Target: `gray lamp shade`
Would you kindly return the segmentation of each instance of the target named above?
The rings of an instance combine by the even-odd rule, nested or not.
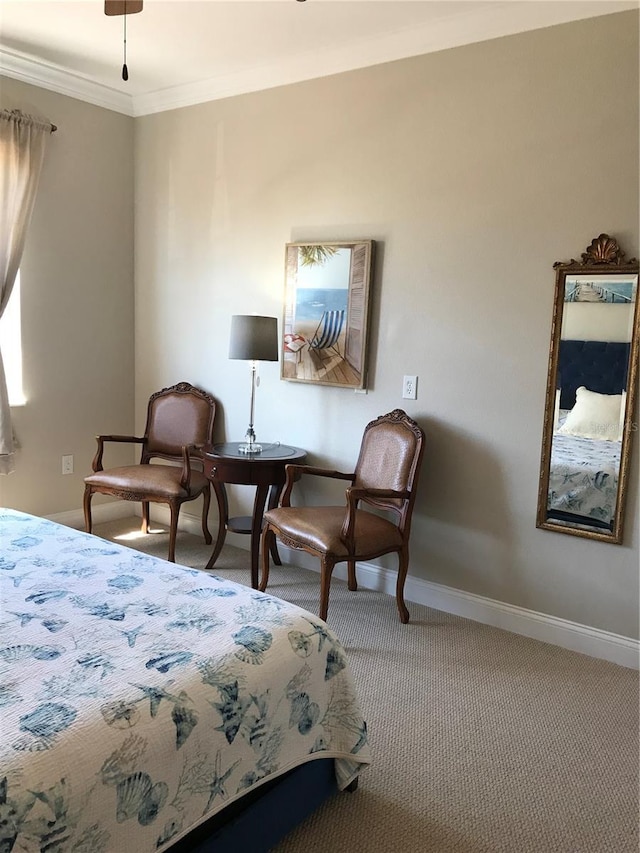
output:
[[[233,315],[231,319],[229,358],[233,359],[263,361],[278,361],[279,357],[277,318],[272,317],[249,315]]]

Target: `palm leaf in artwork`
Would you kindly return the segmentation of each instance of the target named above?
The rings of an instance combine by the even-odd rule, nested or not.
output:
[[[301,265],[306,266],[310,266],[321,265],[325,263],[338,252],[338,247],[318,244],[299,246],[299,254]]]

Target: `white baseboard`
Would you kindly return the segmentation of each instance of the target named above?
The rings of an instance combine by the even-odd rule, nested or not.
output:
[[[495,600],[486,597],[418,578],[409,575],[406,580],[404,594],[406,600],[534,639],[634,669],[640,669],[640,641],[592,627]],[[395,597],[396,573],[372,563],[357,564],[358,586],[384,592]],[[284,562],[292,563],[318,572],[318,562],[304,552],[288,549],[278,544]],[[333,575],[343,580],[347,579],[347,564],[337,564]]]
[[[119,519],[134,516],[141,517],[141,504],[122,501],[114,501],[100,504],[92,504],[91,512],[93,524],[105,523]],[[83,510],[74,510],[45,516],[51,520],[69,527],[84,530],[84,515]],[[178,529],[202,537],[202,530],[201,517],[188,514],[183,510],[179,517]],[[150,519],[168,528],[170,523],[170,512],[168,507],[163,505],[150,505]],[[248,548],[248,537],[228,532],[225,541],[229,544],[241,547]],[[216,530],[209,523],[210,530],[215,539]]]
[[[125,502],[121,501],[98,504],[93,504],[91,510],[92,520],[94,524],[104,523],[122,518],[130,517],[132,514],[132,507]],[[74,510],[45,516],[50,520],[69,527],[84,530],[84,515],[83,510]]]
[[[404,593],[407,602],[413,602],[524,636],[634,669],[640,669],[640,640],[634,639],[453,588],[408,575]],[[372,563],[357,563],[358,586],[395,596],[396,573]],[[105,522],[141,513],[139,505],[120,501],[96,505],[91,509],[95,523]],[[319,572],[319,562],[304,552],[286,548],[279,544],[283,561]],[[81,510],[48,516],[53,520],[71,527],[84,528],[84,517]],[[201,519],[182,511],[179,521],[179,529],[201,536]],[[169,526],[169,508],[160,505],[151,507],[151,516],[156,522]],[[249,548],[248,536],[228,534],[226,542],[240,547]],[[346,564],[339,564],[334,571],[334,576],[346,581],[347,573]]]

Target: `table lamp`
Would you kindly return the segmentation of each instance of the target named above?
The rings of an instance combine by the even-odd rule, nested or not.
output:
[[[249,426],[246,435],[246,444],[239,444],[239,452],[250,454],[259,454],[262,450],[262,446],[255,441],[254,416],[257,361],[278,361],[279,355],[277,325],[277,318],[273,317],[250,315],[233,315],[231,321],[229,359],[251,360],[251,389]]]

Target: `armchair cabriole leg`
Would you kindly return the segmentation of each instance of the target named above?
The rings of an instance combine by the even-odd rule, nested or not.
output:
[[[409,612],[405,604],[403,594],[406,577],[408,569],[409,558],[408,549],[402,549],[399,553],[399,565],[396,590],[396,599],[401,623],[406,624],[409,620]]]
[[[83,502],[84,508],[85,530],[88,534],[92,532],[92,520],[91,511],[92,489],[88,484],[85,488]]]
[[[141,532],[146,535],[149,531],[149,501],[142,501],[142,513]]]
[[[271,538],[270,546],[269,544],[271,558],[275,565],[281,566],[282,562],[277,548],[277,542],[275,536]]]
[[[170,536],[168,562],[175,562],[175,553],[178,517],[180,509],[180,505],[172,501],[170,504],[171,517],[170,522]]]
[[[357,591],[358,587],[357,585],[356,570],[356,560],[348,560],[348,589],[351,591]]]
[[[278,486],[272,486],[270,490],[268,504],[268,510],[277,508],[281,491],[281,486],[277,485]],[[275,535],[271,539],[270,546],[271,558],[274,564],[278,566],[282,565],[277,546],[277,541]]]
[[[320,618],[326,621],[328,612],[329,593],[332,573],[336,561],[323,555],[321,559],[321,581],[320,604]]]

